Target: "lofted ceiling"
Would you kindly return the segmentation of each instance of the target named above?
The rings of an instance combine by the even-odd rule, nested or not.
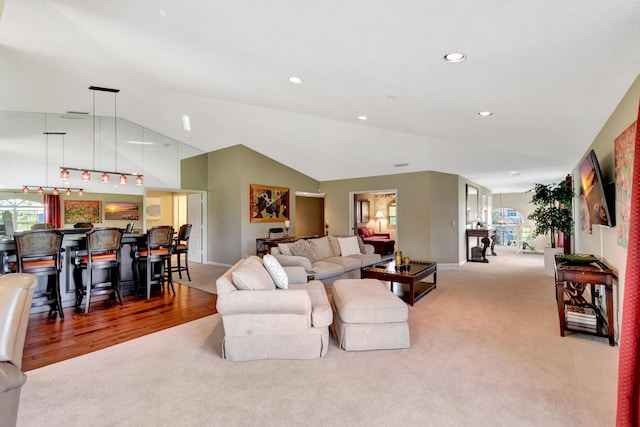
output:
[[[0,110],[45,112],[92,111],[91,85],[119,88],[117,115],[208,152],[241,143],[319,181],[430,170],[461,175],[496,192],[526,192],[536,182],[557,182],[574,168],[640,71],[640,2],[625,0],[541,0],[534,2],[487,0],[322,1],[288,0],[162,1],[157,0],[5,0],[0,19]],[[443,54],[462,51],[468,59],[459,63],[446,63]],[[184,131],[182,118],[187,113],[192,131]],[[298,85],[288,82],[290,76],[300,76],[304,82]],[[480,110],[494,113],[488,117],[478,116]],[[95,114],[112,115],[113,110],[99,111]]]

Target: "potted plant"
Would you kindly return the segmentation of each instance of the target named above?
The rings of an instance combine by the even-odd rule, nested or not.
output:
[[[535,205],[534,211],[528,215],[528,219],[533,220],[535,224],[535,228],[533,232],[533,237],[540,235],[545,235],[549,234],[550,240],[551,250],[545,250],[545,268],[550,275],[553,275],[553,256],[556,251],[557,239],[557,233],[561,232],[565,235],[570,235],[573,230],[573,221],[571,209],[571,205],[574,194],[571,178],[568,178],[557,184],[535,184],[533,189],[528,191],[533,193],[531,203]]]

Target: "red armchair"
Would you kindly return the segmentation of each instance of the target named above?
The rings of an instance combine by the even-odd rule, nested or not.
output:
[[[365,244],[369,244],[373,245],[376,253],[384,255],[393,253],[395,246],[395,241],[391,239],[389,233],[376,233],[373,228],[367,227],[358,227],[358,233],[362,239]]]

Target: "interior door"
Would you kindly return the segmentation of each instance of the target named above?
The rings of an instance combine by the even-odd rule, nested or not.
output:
[[[188,256],[190,261],[200,263],[204,263],[204,231],[203,220],[204,210],[203,195],[200,193],[187,194],[187,219],[188,223],[192,224],[192,228],[189,240],[189,252]]]

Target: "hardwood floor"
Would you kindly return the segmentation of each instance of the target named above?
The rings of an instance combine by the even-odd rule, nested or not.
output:
[[[175,283],[176,294],[167,291],[153,295],[149,301],[132,295],[124,297],[124,305],[120,306],[114,300],[92,301],[90,312],[86,315],[72,307],[64,309],[65,319],[49,319],[47,313],[34,314],[30,316],[23,356],[23,370],[27,371],[104,348],[216,313],[216,295],[193,288]]]

